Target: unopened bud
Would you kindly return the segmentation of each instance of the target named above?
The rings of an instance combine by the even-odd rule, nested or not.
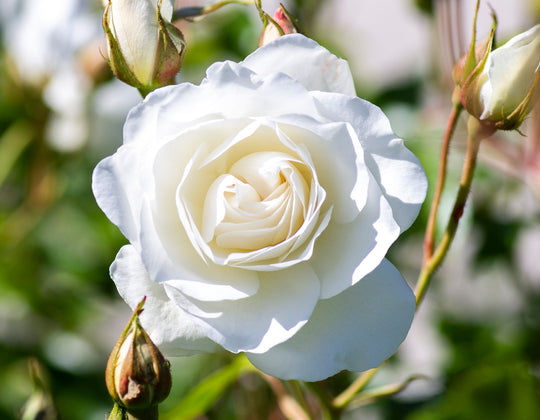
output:
[[[21,417],[20,415],[21,420],[55,420],[58,418],[58,414],[53,402],[50,392],[48,380],[39,362],[35,359],[30,359],[29,362],[30,373],[33,384],[33,392],[29,399],[26,402],[22,410]]]
[[[138,89],[145,94],[157,88],[171,83],[180,68],[185,48],[185,42],[181,31],[172,24],[173,4],[171,0],[108,0],[103,17],[103,25],[107,39],[110,66],[117,78]]]
[[[139,318],[145,298],[134,311],[134,313],[127,326],[112,351],[107,364],[106,373],[106,384],[110,394],[117,404],[129,410],[143,410],[155,406],[167,397],[171,388],[171,377],[169,364],[147,334],[140,324]]]
[[[298,29],[290,15],[286,10],[282,4],[275,12],[273,17],[273,21],[268,21],[261,34],[259,42],[259,46],[265,45],[281,36],[293,33],[297,33]]]
[[[489,40],[485,44],[475,47],[473,38],[469,52],[465,59],[458,63],[453,71],[459,91],[460,100],[467,112],[487,126],[491,126],[495,129],[508,130],[517,129],[532,108],[540,91],[540,24],[512,38],[505,44],[492,50],[497,20],[494,15],[494,22]]]

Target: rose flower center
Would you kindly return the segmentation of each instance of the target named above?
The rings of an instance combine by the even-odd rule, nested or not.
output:
[[[202,230],[202,237],[208,243],[214,242],[219,248],[233,250],[250,251],[272,246],[284,241],[296,232],[304,221],[309,205],[310,190],[304,174],[309,171],[302,170],[304,164],[296,158],[281,152],[257,152],[244,157],[236,162],[227,173],[219,176],[211,185],[205,197]]]

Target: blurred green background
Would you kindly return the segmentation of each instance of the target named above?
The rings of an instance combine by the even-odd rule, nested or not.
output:
[[[3,0],[0,6],[0,380],[0,419],[16,419],[33,390],[27,360],[37,358],[46,372],[61,419],[103,419],[112,405],[102,378],[108,354],[130,315],[109,277],[108,268],[125,239],[96,206],[91,190],[92,168],[121,144],[122,124],[129,109],[141,99],[135,90],[112,79],[101,54],[106,51],[101,26],[102,1],[82,0],[57,0],[46,2]],[[397,397],[346,412],[345,419],[506,419],[540,419],[540,111],[530,116],[522,132],[496,136],[485,143],[470,202],[454,247],[438,275],[403,347],[374,380],[373,386],[399,381],[421,372],[431,379],[417,381]],[[440,140],[450,106],[450,64],[467,45],[474,2],[463,0],[364,0],[297,0],[284,3],[298,19],[305,33],[351,63],[359,95],[384,108],[396,132],[421,159],[432,185],[436,176]],[[232,419],[284,419],[276,406],[276,397],[265,380],[227,353],[172,360],[173,391],[161,408],[165,418]],[[227,59],[240,61],[257,47],[261,26],[253,6],[228,6],[197,23],[180,23],[189,47],[178,80],[198,83],[211,62]],[[420,264],[427,204],[417,222],[392,248],[390,258],[413,286]],[[539,22],[540,8],[537,1],[490,2],[499,15],[501,40]],[[464,128],[459,126],[452,151],[448,192],[443,198],[443,215],[455,193],[463,150]],[[344,372],[323,383],[334,396],[356,375]],[[490,23],[485,3],[481,12],[479,35]],[[272,13],[278,2],[262,1],[267,12]],[[219,373],[202,388],[193,388],[214,373]],[[184,0],[177,5],[193,5],[201,2]]]

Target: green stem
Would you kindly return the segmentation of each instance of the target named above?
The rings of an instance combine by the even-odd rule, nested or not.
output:
[[[107,420],[158,420],[158,407],[157,405],[147,408],[138,410],[125,408],[116,403],[115,403],[112,410],[108,416]]]
[[[323,382],[307,382],[306,386],[317,396],[318,400],[321,404],[323,412],[323,419],[330,420],[339,420],[341,417],[341,409],[334,406],[330,395],[323,385]]]
[[[377,371],[383,366],[385,362],[382,363],[382,364],[375,368],[366,371],[361,374],[352,384],[333,400],[333,406],[337,408],[342,409],[346,407],[355,396],[357,394],[367,385]]]
[[[182,19],[191,19],[201,17],[229,4],[251,5],[255,1],[251,0],[223,0],[201,7],[187,7],[178,9],[173,12],[172,20],[173,22]]]
[[[127,420],[158,420],[158,405],[151,406],[153,407],[140,410],[127,409]]]
[[[290,388],[297,402],[301,405],[305,412],[309,417],[311,419],[312,417],[310,413],[309,407],[302,389],[298,380],[291,380],[287,381]]]
[[[127,414],[124,408],[120,406],[116,403],[114,403],[113,409],[112,409],[107,418],[107,420],[127,420]]]
[[[435,271],[442,263],[455,236],[459,221],[463,213],[466,202],[470,191],[478,154],[481,139],[485,136],[481,131],[482,128],[477,121],[471,117],[469,124],[469,135],[467,143],[467,150],[459,188],[452,212],[445,231],[438,246],[434,253],[424,264],[422,269],[415,289],[416,301],[418,306],[422,300],[426,292]]]
[[[466,155],[459,188],[453,209],[445,231],[439,244],[433,254],[425,260],[415,289],[416,303],[417,309],[426,292],[435,271],[442,263],[453,240],[470,191],[481,140],[492,132],[475,119],[471,117],[469,121],[469,132]],[[441,154],[441,165],[443,169],[439,169],[439,176],[434,199],[430,213],[430,221],[435,220],[442,190],[444,185],[449,142],[453,134],[461,108],[462,107],[456,104],[450,116],[445,134]],[[384,361],[379,367],[363,372],[352,384],[333,400],[332,406],[341,410],[348,406],[355,396],[362,391],[376,373],[385,363]],[[431,231],[434,231],[434,221],[432,221],[433,226]],[[432,233],[425,236],[429,238]]]
[[[22,154],[25,149],[31,142],[34,137],[34,132],[29,123],[24,120],[18,120],[13,123],[4,131],[0,137],[0,186],[3,184],[17,160]]]
[[[262,372],[258,372],[266,381],[276,396],[278,405],[284,416],[290,420],[312,420],[311,415],[307,409],[301,405],[299,401],[291,396],[287,391],[281,380],[275,377],[273,377]]]
[[[430,259],[433,254],[437,216],[443,189],[444,189],[446,178],[449,149],[450,142],[454,132],[461,112],[463,108],[460,102],[456,101],[449,116],[442,142],[439,163],[438,176],[427,224],[424,242],[424,264]]]

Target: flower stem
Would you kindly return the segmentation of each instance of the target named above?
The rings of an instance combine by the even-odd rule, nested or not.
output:
[[[463,108],[460,102],[456,101],[449,116],[442,143],[441,148],[437,182],[431,206],[425,234],[424,245],[424,265],[432,257],[433,253],[435,237],[435,230],[439,205],[446,179],[448,155],[450,142],[456,127],[459,116]]]
[[[128,420],[158,420],[158,407],[159,406],[155,405],[149,408],[140,410],[127,409],[128,418]]]
[[[471,117],[469,121],[469,131],[466,155],[461,177],[460,185],[448,224],[439,244],[432,256],[424,262],[415,290],[417,308],[424,296],[430,283],[432,277],[437,268],[441,265],[453,240],[469,194],[476,164],[481,139],[485,137],[488,133],[484,132],[483,128],[477,120]]]
[[[115,403],[113,408],[108,417],[107,420],[158,420],[158,406],[154,405],[148,408],[138,410],[134,409],[129,409],[119,405],[120,404]]]
[[[300,382],[296,380],[291,380],[287,381],[287,385],[288,384],[293,396],[303,409],[306,413],[310,413],[309,406],[306,400],[302,387],[300,386]]]
[[[221,0],[202,7],[186,7],[178,9],[173,12],[172,22],[181,19],[191,19],[204,16],[220,8],[229,4],[251,5],[255,1],[251,0]]]
[[[453,240],[470,191],[476,165],[477,157],[481,140],[492,133],[471,116],[468,128],[469,132],[466,155],[459,188],[453,209],[445,231],[439,244],[429,257],[425,258],[423,266],[415,289],[416,303],[417,309],[424,296],[434,272],[442,263]],[[446,131],[444,136],[441,154],[441,168],[439,168],[439,176],[435,194],[430,213],[431,233],[425,235],[428,240],[433,241],[435,220],[442,190],[445,183],[446,167],[448,152],[448,146],[456,125],[462,107],[456,104],[450,115]],[[341,410],[347,406],[359,392],[363,390],[375,374],[385,363],[384,361],[380,366],[366,371],[359,376],[353,383],[333,400],[332,406]]]
[[[375,368],[366,371],[361,374],[352,384],[333,400],[333,406],[337,408],[342,409],[346,407],[355,396],[357,394],[367,385],[377,371],[383,366],[385,362],[382,363],[382,364]]]
[[[336,408],[333,404],[331,396],[325,387],[323,382],[307,382],[306,385],[317,397],[321,405],[323,412],[322,418],[328,420],[339,420],[341,417],[341,408]]]
[[[266,374],[260,371],[261,375],[266,381],[276,396],[278,405],[284,416],[289,420],[313,420],[313,418],[307,409],[304,408],[298,400],[289,395],[284,385],[279,379]]]

